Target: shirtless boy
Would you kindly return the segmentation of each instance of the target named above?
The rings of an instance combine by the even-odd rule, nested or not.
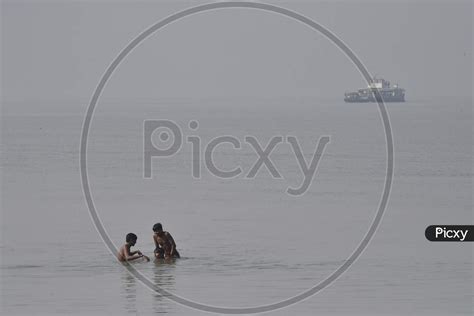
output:
[[[153,239],[155,244],[155,248],[154,252],[156,259],[166,258],[164,259],[173,258],[180,258],[180,255],[176,249],[176,245],[173,238],[169,232],[163,231],[161,223],[158,223],[153,226],[154,235],[153,233]]]
[[[142,254],[139,250],[133,251],[131,251],[131,247],[135,245],[137,240],[137,236],[132,233],[130,233],[126,235],[126,243],[119,249],[118,254],[118,260],[121,262],[132,261],[140,258],[144,258],[145,260],[150,261],[150,259],[146,256]]]

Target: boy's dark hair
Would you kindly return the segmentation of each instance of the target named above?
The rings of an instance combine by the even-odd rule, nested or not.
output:
[[[153,227],[153,231],[156,232],[164,230],[162,228],[162,224],[160,223],[156,223]]]
[[[133,233],[128,233],[126,236],[126,242],[136,241],[137,239],[137,235]]]

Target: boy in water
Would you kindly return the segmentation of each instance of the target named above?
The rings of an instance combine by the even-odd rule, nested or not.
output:
[[[154,235],[153,233],[153,239],[155,244],[155,248],[154,252],[156,259],[166,258],[164,259],[173,258],[180,258],[180,255],[176,249],[176,245],[173,238],[169,232],[163,231],[161,223],[158,223],[153,226]]]
[[[141,258],[145,258],[145,260],[150,261],[150,259],[146,256],[142,254],[139,250],[133,251],[130,250],[131,247],[135,245],[137,240],[137,236],[132,233],[130,233],[126,235],[126,243],[119,249],[118,254],[118,260],[121,262],[132,261]]]

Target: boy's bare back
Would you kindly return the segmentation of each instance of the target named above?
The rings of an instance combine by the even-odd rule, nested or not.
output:
[[[121,246],[118,252],[118,256],[117,256],[119,261],[122,262],[128,261],[127,260],[127,254],[130,254],[130,245],[126,244],[122,245],[124,246]]]

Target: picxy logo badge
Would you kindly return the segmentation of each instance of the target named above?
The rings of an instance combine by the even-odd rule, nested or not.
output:
[[[431,225],[426,228],[425,233],[426,238],[431,241],[456,241],[461,242],[470,241],[474,241],[473,231],[474,227],[473,225]]]

